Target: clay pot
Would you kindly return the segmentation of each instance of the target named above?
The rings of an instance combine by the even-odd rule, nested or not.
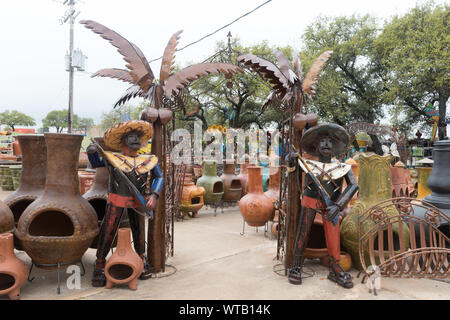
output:
[[[430,188],[428,186],[427,182],[432,172],[433,168],[429,167],[417,167],[418,175],[418,185],[417,189],[418,192],[417,199],[422,199],[431,194],[432,192]]]
[[[273,202],[279,201],[280,187],[280,171],[281,171],[279,167],[270,167],[269,170],[269,185],[268,189],[265,193],[265,195],[269,197]],[[270,218],[271,221],[274,220],[275,211],[275,207],[272,214]]]
[[[245,163],[240,164],[240,172],[237,176],[241,182],[241,189],[242,187],[241,197],[245,196],[248,192],[248,171],[247,169],[249,165],[247,162]]]
[[[0,295],[4,295],[7,294],[11,300],[20,300],[20,289],[27,279],[29,272],[25,264],[15,256],[14,251],[13,239],[14,237],[12,233],[0,234]]]
[[[342,251],[340,253],[340,258],[338,262],[338,264],[342,267],[345,272],[349,271],[352,265],[351,258],[350,254]],[[329,267],[330,263],[330,259],[329,255],[325,255],[327,256],[320,258],[320,263],[324,266]]]
[[[1,201],[0,202],[0,234],[3,233],[13,233],[15,229],[14,218],[13,214],[9,207]]]
[[[304,129],[307,123],[307,116],[302,113],[296,113],[294,116],[293,121],[293,125],[296,129],[300,131]]]
[[[273,205],[272,200],[263,193],[262,182],[261,167],[257,166],[248,166],[249,184],[249,193],[239,200],[239,208],[245,222],[250,226],[258,227],[263,226],[270,218],[273,212]]]
[[[38,267],[49,269],[54,269],[56,264],[65,266],[79,261],[99,231],[96,212],[93,207],[80,195],[77,174],[78,156],[83,136],[74,134],[65,134],[45,133],[45,139],[47,150],[47,172],[44,193],[26,208],[19,220],[16,235],[22,243],[24,249]]]
[[[306,120],[308,128],[310,128],[316,125],[317,125],[318,121],[318,116],[314,113],[307,113],[305,117],[306,117]]]
[[[188,212],[192,212],[193,217],[198,217],[198,211],[203,207],[204,203],[204,199],[205,189],[202,187],[197,187],[194,183],[192,179],[192,174],[186,173],[184,179],[182,192],[180,209],[184,214],[184,216],[187,220],[188,216]]]
[[[137,290],[137,279],[142,273],[144,266],[142,260],[132,247],[131,242],[131,230],[128,228],[120,228],[118,231],[118,239],[117,248],[106,264],[104,272],[107,279],[106,288],[110,289],[117,284],[126,284],[132,290]]]
[[[83,168],[87,168],[89,163],[89,160],[86,152],[80,152],[79,155],[78,164],[78,168],[83,169]]]
[[[204,200],[204,204],[217,204],[221,200],[224,193],[224,186],[223,182],[217,175],[217,171],[216,162],[209,160],[204,160],[203,176],[198,179],[196,183],[197,187],[202,187],[205,189]]]
[[[223,200],[228,201],[237,201],[241,198],[242,190],[241,181],[235,173],[235,164],[224,164],[224,171],[220,178],[221,178],[224,184],[224,189]]]
[[[18,189],[4,200],[5,204],[10,208],[14,216],[14,219],[16,226],[21,216],[27,207],[36,199],[43,194],[45,185],[47,162],[47,152],[44,135],[19,135],[18,139],[22,152],[22,170]],[[23,250],[19,240],[15,236],[15,247],[19,250]]]
[[[14,142],[13,143],[13,154],[16,156],[21,156],[22,154],[20,146],[18,139],[18,136],[13,137],[15,138]]]

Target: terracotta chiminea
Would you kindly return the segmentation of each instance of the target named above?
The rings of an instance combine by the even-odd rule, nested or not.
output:
[[[268,189],[264,194],[268,197],[274,202],[279,201],[280,189],[280,173],[281,169],[278,167],[269,167],[269,184]],[[275,208],[274,206],[273,212],[270,218],[271,222],[274,218],[275,212]]]
[[[24,249],[36,266],[48,269],[53,269],[57,266],[66,266],[79,261],[99,231],[97,217],[95,211],[88,201],[80,196],[77,172],[79,150],[83,136],[75,134],[65,134],[45,133],[45,139],[47,150],[47,173],[44,193],[26,208],[19,220],[16,234],[22,244]]]
[[[131,243],[131,230],[128,228],[120,228],[118,231],[118,239],[117,248],[106,264],[105,269],[105,275],[107,279],[106,288],[110,289],[117,284],[127,284],[131,290],[137,290],[137,278],[141,275],[144,266],[142,260],[139,256],[133,249]]]
[[[203,207],[204,203],[203,196],[204,198],[205,190],[203,187],[197,187],[194,183],[192,179],[192,174],[188,173],[185,173],[181,198],[181,203],[180,208],[183,213],[185,221],[189,219],[189,212],[192,212],[192,217],[197,219],[198,215],[198,211]]]
[[[109,172],[107,166],[94,169],[96,170],[93,184],[91,188],[85,193],[82,196],[89,202],[96,212],[98,221],[99,229],[105,214],[107,202],[108,194]],[[129,220],[126,212],[124,212],[120,223],[120,227],[123,228],[129,227]],[[103,137],[97,137],[93,139],[106,151],[109,151],[104,142]],[[97,249],[98,241],[98,236],[96,236],[92,242],[89,248]],[[112,246],[116,246],[117,241],[115,240]]]
[[[204,163],[203,176],[198,179],[196,185],[205,189],[204,199],[204,203],[213,205],[219,203],[222,198],[224,191],[224,186],[223,182],[217,175],[217,171],[216,162],[211,160],[205,160]]]
[[[249,163],[247,162],[240,164],[240,172],[238,176],[236,176],[240,179],[241,183],[242,190],[241,197],[245,196],[248,192],[248,172],[247,167],[248,169]]]
[[[223,201],[238,201],[241,197],[242,190],[241,181],[235,173],[235,164],[230,164],[224,163],[224,171],[220,178],[221,178],[224,184],[224,188]]]
[[[14,218],[13,214],[9,207],[1,201],[0,202],[0,234],[3,233],[13,233],[15,229]]]
[[[45,185],[47,160],[46,147],[44,135],[19,135],[18,139],[22,153],[22,169],[20,181],[18,189],[4,200],[5,204],[10,208],[14,216],[14,219],[16,226],[24,210],[36,199],[43,194]],[[15,245],[16,249],[23,250],[22,246],[15,236]]]
[[[29,272],[25,264],[15,256],[14,251],[13,239],[14,237],[12,233],[0,234],[0,295],[3,295],[7,294],[11,300],[20,300],[20,289],[27,279]]]
[[[239,208],[245,222],[250,226],[258,227],[263,226],[270,218],[273,212],[273,205],[272,200],[263,193],[262,182],[261,167],[257,166],[248,166],[249,184],[249,192],[239,202]]]

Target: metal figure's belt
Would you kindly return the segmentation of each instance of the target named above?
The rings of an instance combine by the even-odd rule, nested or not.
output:
[[[117,207],[128,208],[138,208],[139,204],[136,199],[132,196],[122,196],[117,194],[111,193],[109,193],[108,196],[107,202],[112,204]]]
[[[322,201],[318,199],[313,198],[308,196],[303,195],[301,204],[305,207],[318,210],[321,211],[325,210],[325,207]]]

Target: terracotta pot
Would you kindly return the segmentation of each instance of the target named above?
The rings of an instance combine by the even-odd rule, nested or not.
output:
[[[0,202],[0,234],[3,233],[13,233],[15,229],[14,218],[13,214],[9,207],[1,201]]]
[[[418,188],[417,186],[418,192],[417,199],[422,199],[431,194],[432,192],[430,188],[428,187],[427,182],[431,174],[433,168],[429,167],[417,167],[418,175]]]
[[[236,176],[240,179],[241,183],[242,192],[241,193],[241,197],[245,196],[248,192],[248,171],[247,169],[249,165],[249,163],[243,163],[241,164],[240,165],[240,173]]]
[[[224,164],[224,172],[220,177],[224,184],[224,191],[223,200],[228,201],[237,201],[241,198],[242,190],[241,181],[235,173],[235,164]]]
[[[24,249],[38,267],[54,269],[58,263],[63,267],[79,261],[99,231],[96,212],[93,207],[80,194],[77,173],[78,156],[83,136],[74,134],[64,134],[46,133],[45,138],[47,149],[47,172],[44,193],[26,208],[19,220],[16,235],[22,243]]]
[[[105,275],[107,279],[106,288],[110,289],[117,284],[126,284],[132,290],[137,290],[137,278],[141,275],[144,266],[142,260],[132,247],[131,242],[131,230],[128,228],[120,228],[118,231],[118,239],[117,248],[105,265]]]
[[[89,163],[89,160],[86,152],[80,152],[79,155],[78,164],[78,168],[83,169],[83,168],[87,168]]]
[[[269,185],[268,189],[265,193],[265,195],[269,197],[273,202],[279,201],[280,185],[280,171],[281,171],[279,167],[270,167],[269,170]],[[271,221],[274,220],[275,211],[275,207],[274,206],[273,212],[270,218]]]
[[[197,187],[194,183],[192,179],[192,174],[186,173],[184,179],[182,192],[180,209],[184,213],[184,217],[187,219],[189,218],[188,213],[192,212],[193,217],[198,217],[198,211],[203,207],[204,203],[204,199],[205,189],[202,187]]]
[[[340,259],[338,262],[338,264],[342,267],[345,272],[349,271],[352,265],[351,258],[350,254],[349,254],[345,252],[341,251],[340,255]],[[325,266],[328,267],[329,267],[330,261],[329,255],[326,256],[321,258],[320,259],[320,263]]]
[[[249,193],[239,200],[239,208],[244,220],[250,226],[256,226],[254,227],[263,226],[269,219],[273,212],[273,205],[272,200],[263,193],[262,182],[261,167],[255,166],[248,166],[249,184]]]
[[[14,142],[13,143],[13,154],[16,156],[21,156],[22,154],[19,141],[18,140],[18,136],[13,137],[15,138]]]
[[[313,127],[313,126],[317,125],[318,121],[318,116],[314,113],[307,113],[306,116],[306,121],[309,128]]]
[[[80,194],[84,194],[93,186],[95,177],[95,172],[89,171],[79,170],[78,172],[78,176],[79,184]]]
[[[203,176],[198,179],[196,183],[197,187],[202,187],[205,189],[204,200],[204,204],[217,204],[221,200],[224,193],[224,186],[223,182],[217,175],[216,161],[204,160]]]
[[[14,219],[16,226],[21,216],[27,207],[40,196],[43,194],[45,185],[47,162],[47,155],[44,135],[19,135],[18,139],[22,152],[22,170],[18,189],[4,200],[5,204],[10,208],[14,216]],[[23,250],[22,245],[16,236],[15,238],[15,248],[19,250]]]
[[[301,113],[296,113],[294,116],[293,121],[293,125],[296,129],[301,131],[302,130],[304,129],[307,123],[307,116]]]
[[[20,289],[27,279],[29,272],[25,264],[15,256],[14,251],[13,238],[14,238],[12,233],[0,234],[0,295],[3,295],[7,294],[11,300],[20,300]]]

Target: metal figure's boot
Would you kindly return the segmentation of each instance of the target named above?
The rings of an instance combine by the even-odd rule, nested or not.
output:
[[[353,286],[352,277],[349,273],[344,271],[340,265],[339,265],[337,260],[332,256],[330,256],[330,272],[328,276],[328,279],[332,281],[345,288],[352,288]]]

